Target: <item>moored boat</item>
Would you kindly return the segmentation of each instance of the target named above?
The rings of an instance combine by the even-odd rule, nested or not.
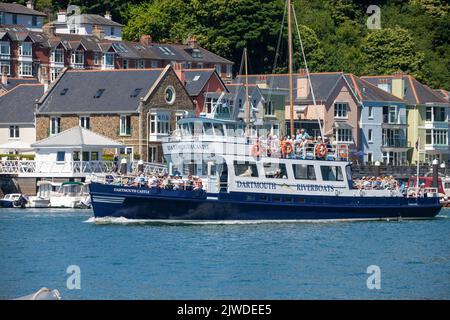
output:
[[[80,182],[65,182],[61,184],[61,185],[57,193],[50,196],[50,207],[55,208],[83,208],[85,207],[84,203],[86,203],[89,196],[88,185],[84,183]]]
[[[56,189],[61,187],[61,183],[57,183],[49,181],[38,181],[37,183],[38,191],[36,196],[29,196],[26,206],[30,208],[48,208],[50,205],[50,198],[56,194]]]

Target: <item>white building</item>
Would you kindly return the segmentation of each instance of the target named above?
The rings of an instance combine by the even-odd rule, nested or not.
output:
[[[44,23],[44,19],[46,16],[44,13],[34,10],[32,1],[28,1],[26,6],[21,5],[16,3],[0,3],[0,25],[21,25],[27,28],[32,31],[41,31]]]
[[[95,14],[76,14],[70,15],[65,11],[60,11],[57,15],[57,20],[52,22],[56,29],[56,33],[65,34],[93,35],[96,33],[95,29],[100,28],[104,34],[104,39],[117,40],[122,40],[122,31],[123,25],[120,24],[112,20],[111,14],[108,11],[103,17]]]

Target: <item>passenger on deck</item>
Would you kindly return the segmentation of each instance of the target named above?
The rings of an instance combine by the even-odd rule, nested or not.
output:
[[[247,170],[239,176],[242,177],[252,177],[252,173],[253,174],[252,170],[250,166],[248,166]]]

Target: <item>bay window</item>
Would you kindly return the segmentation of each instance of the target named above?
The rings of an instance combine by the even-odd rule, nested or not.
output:
[[[4,74],[9,75],[10,75],[10,61],[0,61],[0,74],[6,73]]]
[[[448,130],[446,129],[427,129],[426,132],[426,142],[425,140],[426,145],[437,145],[448,146]]]
[[[152,113],[150,116],[150,134],[153,135],[165,135],[169,134],[170,121],[170,117],[169,114],[164,114]]]
[[[352,130],[350,129],[336,129],[334,130],[335,136],[335,141],[339,143],[340,142],[351,142],[353,141],[352,136]]]
[[[19,65],[19,75],[22,76],[32,76],[33,74],[33,70],[32,63],[30,62],[21,62]]]

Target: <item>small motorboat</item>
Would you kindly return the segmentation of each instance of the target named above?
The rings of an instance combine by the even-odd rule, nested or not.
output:
[[[48,208],[50,205],[50,200],[51,196],[57,194],[57,189],[61,187],[61,183],[57,183],[49,181],[38,181],[37,186],[38,188],[38,192],[36,196],[32,196],[28,197],[28,202],[26,206],[30,208]]]
[[[23,195],[19,193],[13,193],[11,194],[6,194],[3,199],[0,199],[0,207],[5,208],[21,208],[25,207],[25,206],[27,202],[27,198]]]
[[[55,208],[85,208],[88,201],[89,195],[88,184],[81,182],[63,182],[56,194],[50,196],[50,207]]]

